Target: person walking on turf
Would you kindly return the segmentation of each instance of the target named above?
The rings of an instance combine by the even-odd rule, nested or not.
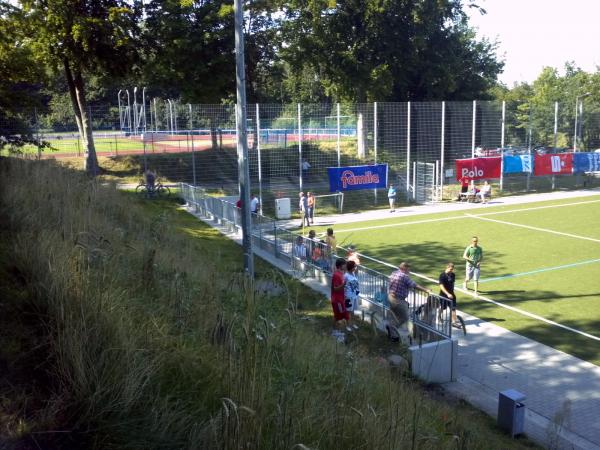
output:
[[[399,341],[397,329],[406,325],[409,319],[409,306],[407,298],[411,290],[419,290],[430,295],[430,291],[426,288],[417,284],[415,281],[410,278],[410,265],[406,262],[402,262],[396,271],[391,274],[389,278],[388,294],[388,298],[390,309],[392,313],[390,323],[388,330],[390,338],[394,341]]]
[[[440,289],[439,296],[448,300],[448,302],[444,302],[442,306],[442,310],[445,310],[449,303],[451,305],[451,312],[452,326],[459,328],[461,325],[457,318],[456,308],[457,304],[456,297],[454,290],[455,281],[454,264],[455,263],[449,262],[446,266],[445,270],[439,275],[439,287]]]
[[[397,192],[395,187],[391,184],[390,185],[388,191],[388,197],[390,209],[390,213],[394,212],[395,210],[395,203]]]
[[[474,282],[474,293],[476,297],[478,294],[478,287],[480,275],[480,266],[483,259],[483,250],[478,244],[478,237],[473,235],[470,245],[466,247],[462,258],[466,261],[466,272],[465,279],[463,283],[463,288],[467,290],[467,283],[472,279]]]

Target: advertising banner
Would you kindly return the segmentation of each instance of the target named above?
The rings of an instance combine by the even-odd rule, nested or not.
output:
[[[600,171],[600,153],[573,153],[573,172],[577,173],[586,172],[596,172]]]
[[[532,155],[526,155],[503,156],[503,173],[507,174],[512,173],[532,172],[533,167],[532,163],[533,159]]]
[[[553,175],[563,175],[572,174],[573,170],[573,164],[572,166],[573,157],[573,153],[563,153],[559,154],[555,154],[535,155],[534,166],[534,176]]]
[[[501,174],[501,157],[486,157],[482,158],[461,159],[456,160],[456,177],[458,181],[464,178],[471,180],[500,178]]]
[[[388,164],[379,164],[377,165],[354,166],[344,167],[333,167],[327,168],[329,178],[330,192],[380,188],[387,188]]]

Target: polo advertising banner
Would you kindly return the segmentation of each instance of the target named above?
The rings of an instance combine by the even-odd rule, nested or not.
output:
[[[388,164],[379,164],[377,165],[356,166],[342,167],[333,167],[327,168],[330,186],[330,192],[382,188],[387,188]]]
[[[577,173],[586,172],[600,172],[600,153],[573,153],[573,172]]]
[[[487,157],[481,158],[462,159],[456,160],[456,175],[458,181],[464,178],[471,180],[500,178],[501,174],[501,157]]]
[[[573,171],[573,153],[562,153],[560,154],[555,154],[535,155],[534,168],[534,176],[553,175],[570,175]]]
[[[509,174],[510,173],[521,173],[525,172],[531,173],[533,168],[533,159],[532,155],[519,155],[507,156],[509,155],[503,157],[503,173]]]

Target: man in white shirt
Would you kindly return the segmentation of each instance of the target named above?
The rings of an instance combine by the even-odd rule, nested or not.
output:
[[[252,195],[250,203],[250,207],[251,213],[253,213],[257,214],[259,211],[259,206],[260,204],[258,198],[254,195]]]

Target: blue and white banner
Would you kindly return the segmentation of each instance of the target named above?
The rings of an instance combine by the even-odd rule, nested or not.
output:
[[[596,172],[600,171],[600,153],[573,153],[573,173],[590,172]]]
[[[331,167],[327,169],[328,171],[330,187],[330,192],[380,188],[387,188],[388,164],[379,164],[377,165],[354,166],[344,167]]]
[[[532,155],[526,154],[528,155],[519,155],[509,156],[507,155],[503,157],[503,173],[516,173],[527,172],[531,173],[533,170],[533,166],[532,162],[533,160]]]

